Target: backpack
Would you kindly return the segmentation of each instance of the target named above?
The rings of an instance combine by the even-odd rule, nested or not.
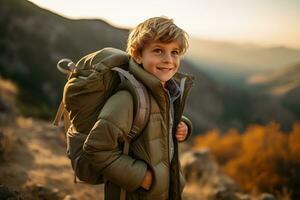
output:
[[[104,183],[104,178],[101,172],[95,170],[82,155],[83,145],[95,123],[100,112],[108,98],[116,92],[120,90],[128,90],[132,95],[134,102],[134,117],[132,127],[130,133],[123,138],[125,142],[123,152],[128,155],[129,143],[136,139],[148,122],[149,116],[149,97],[146,88],[132,75],[127,71],[129,61],[127,53],[117,49],[111,48],[105,48],[85,56],[75,64],[70,59],[63,59],[58,62],[57,66],[60,71],[68,75],[68,80],[64,87],[63,98],[55,117],[54,125],[58,125],[63,117],[67,142],[67,154],[71,162],[72,167],[74,171],[74,182],[77,182],[77,178],[82,182],[90,184],[99,184]]]

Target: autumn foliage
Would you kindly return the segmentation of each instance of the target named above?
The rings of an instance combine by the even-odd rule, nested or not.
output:
[[[195,137],[195,147],[198,148],[204,147],[209,148],[214,156],[221,165],[226,173],[236,180],[246,191],[251,191],[256,190],[260,192],[282,193],[284,191],[289,191],[293,199],[300,199],[300,123],[296,123],[290,133],[285,133],[281,131],[279,125],[273,122],[266,126],[254,125],[249,126],[247,130],[243,133],[240,133],[234,129],[230,130],[226,133],[222,134],[217,130],[213,130],[203,135]]]

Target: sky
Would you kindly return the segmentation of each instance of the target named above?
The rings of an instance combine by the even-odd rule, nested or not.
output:
[[[115,26],[123,28],[132,28],[148,18],[156,16],[166,16],[173,19],[177,25],[187,31],[191,37],[221,41],[226,41],[240,43],[253,43],[265,46],[283,46],[300,49],[300,0],[147,0],[56,0],[29,0],[42,7],[69,18],[74,19],[102,19]]]

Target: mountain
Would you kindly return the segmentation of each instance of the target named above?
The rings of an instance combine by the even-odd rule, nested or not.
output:
[[[190,48],[187,57],[199,66],[213,78],[220,83],[224,84],[237,85],[234,83],[238,82],[243,85],[245,85],[245,81],[249,75],[252,75],[267,70],[280,68],[283,66],[300,62],[300,49],[292,49],[280,46],[267,48],[251,44],[237,44],[225,42],[219,42],[192,38],[190,41]]]
[[[2,51],[0,58],[0,74],[5,78],[11,79],[19,86],[18,105],[22,112],[28,115],[33,115],[46,118],[53,115],[54,109],[58,104],[65,80],[65,77],[55,69],[56,63],[60,58],[67,57],[77,60],[86,53],[93,51],[106,46],[110,46],[118,48],[123,48],[126,41],[128,30],[120,29],[116,28],[101,20],[70,20],[40,8],[30,2],[23,0],[0,0],[0,22],[1,28],[0,47]]]
[[[247,82],[251,85],[271,94],[280,96],[284,95],[290,91],[300,86],[300,61],[298,64],[290,65],[279,68],[278,69],[265,71],[261,73],[255,74],[251,76],[247,79]]]
[[[294,113],[295,115],[300,116],[300,101],[299,103],[300,95],[300,62],[297,64],[284,66],[280,68],[274,70],[264,71],[266,72],[256,74],[249,77],[247,81],[253,88],[255,90],[260,93],[268,94],[274,98],[278,98],[283,106],[284,106]]]

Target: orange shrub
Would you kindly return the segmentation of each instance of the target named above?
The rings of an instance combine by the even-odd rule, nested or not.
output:
[[[209,148],[209,149],[215,157],[220,164],[224,164],[229,160],[234,159],[232,158],[238,156],[241,143],[241,139],[240,134],[236,129],[230,129],[227,133],[222,135],[218,129],[214,129],[214,130],[208,132],[204,135],[198,136],[195,139],[195,144],[196,148]]]
[[[289,143],[290,159],[293,160],[299,160],[300,158],[300,123],[298,123],[294,125],[293,130],[289,136]]]
[[[266,126],[253,125],[248,127],[248,128],[244,133],[240,134],[234,129],[230,130],[223,135],[217,130],[212,131],[202,136],[198,136],[195,141],[195,148],[204,147],[209,148],[213,155],[223,167],[226,173],[236,180],[245,190],[250,191],[254,189],[263,192],[282,192],[286,188],[291,191],[293,198],[300,198],[300,178],[300,123],[294,125],[293,131],[289,134],[281,132],[278,124],[273,122]]]

